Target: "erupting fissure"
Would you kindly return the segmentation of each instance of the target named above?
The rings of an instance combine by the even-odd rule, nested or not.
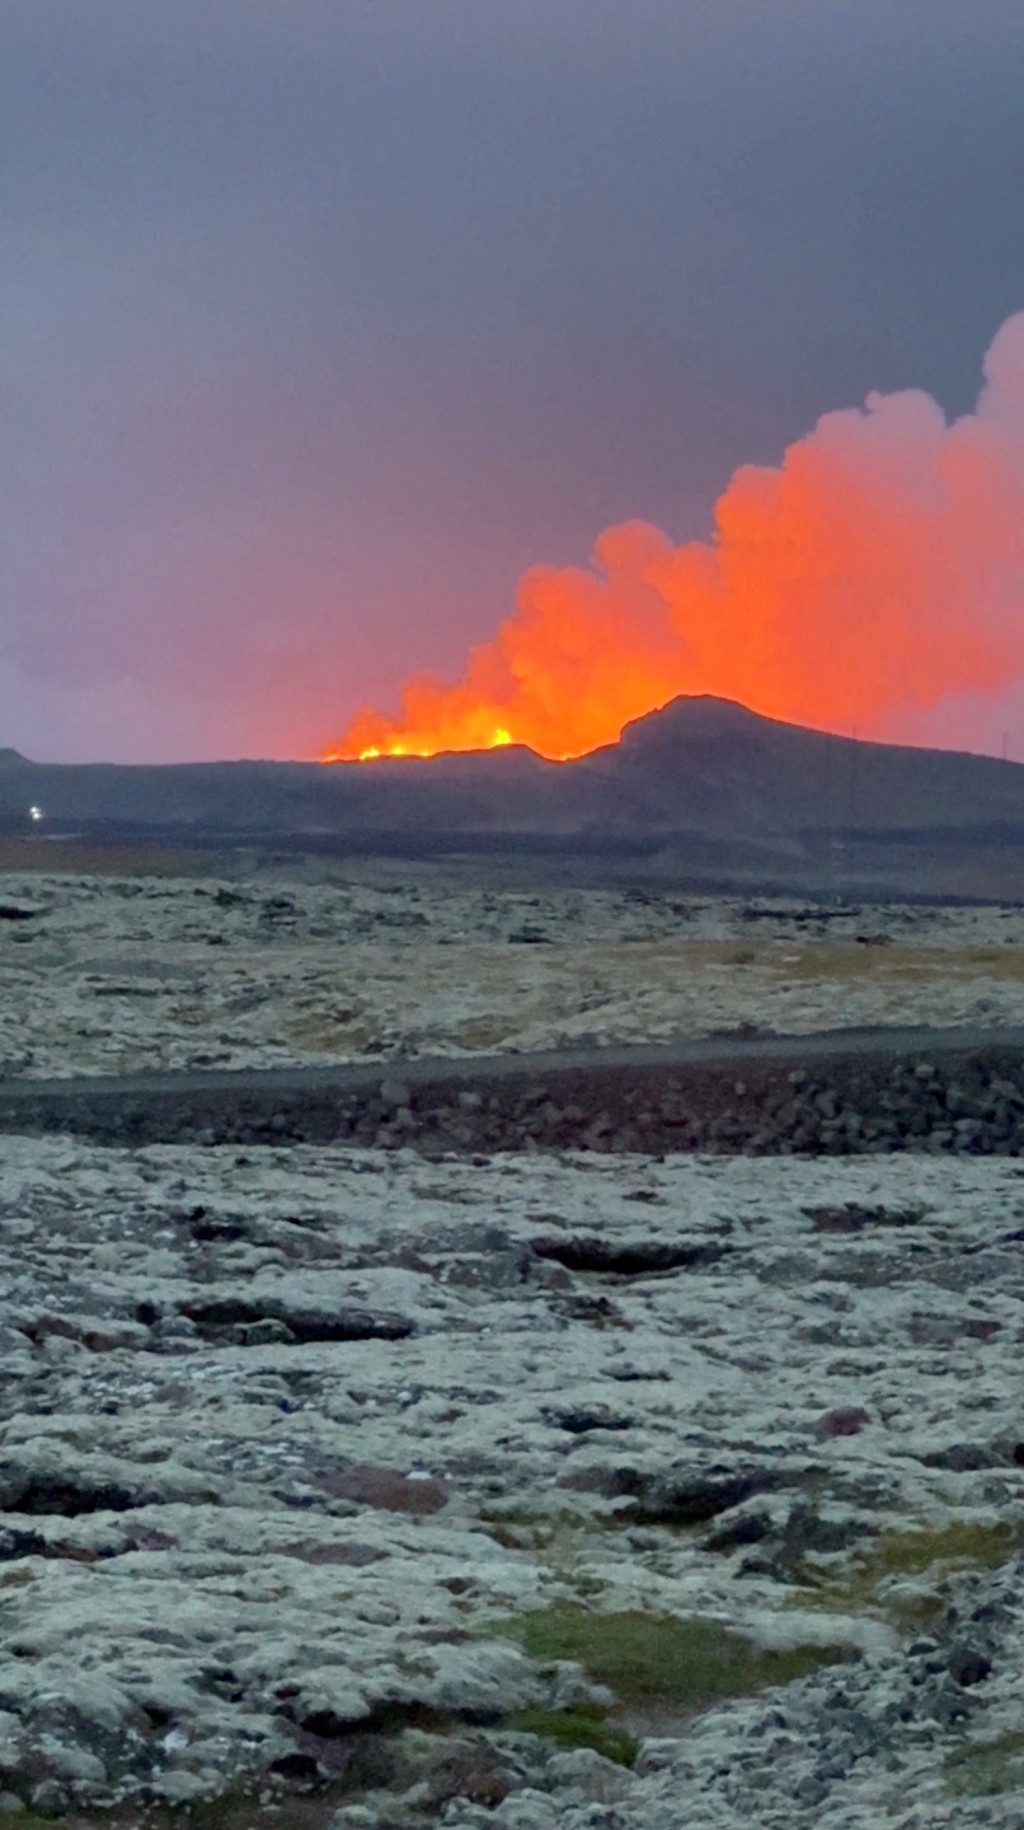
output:
[[[1024,317],[1022,312],[1004,323],[985,358],[985,382],[975,411],[949,424],[933,398],[919,391],[869,395],[865,407],[829,413],[773,467],[742,466],[719,498],[713,538],[679,545],[642,520],[612,527],[599,536],[591,568],[534,568],[522,577],[512,613],[493,638],[472,650],[462,679],[451,684],[421,673],[404,684],[397,717],[364,707],[323,761],[363,760],[526,745],[545,757],[563,761],[617,740],[624,725],[682,694],[710,694],[741,701],[762,713],[818,727],[888,736],[901,716],[964,692],[992,693],[1024,675]]]

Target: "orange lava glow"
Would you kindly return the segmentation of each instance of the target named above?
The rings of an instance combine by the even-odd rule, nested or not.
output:
[[[485,741],[472,743],[438,741],[427,747],[415,747],[412,740],[391,733],[383,734],[381,743],[370,742],[365,748],[355,748],[358,740],[349,735],[345,748],[326,753],[321,759],[326,762],[353,760],[364,762],[382,758],[427,757],[443,751],[498,748],[510,745],[513,740],[508,730],[496,726]],[[418,735],[415,742],[420,745],[424,740]],[[372,719],[376,716],[368,712],[365,717]]]
[[[685,693],[709,693],[741,701],[762,713],[826,729],[886,735],[899,715],[935,705],[952,694],[989,693],[1024,675],[1024,313],[1005,323],[985,360],[986,383],[975,411],[948,425],[935,401],[920,391],[870,396],[865,408],[829,413],[773,467],[741,467],[718,502],[713,539],[676,545],[654,527],[636,520],[604,531],[590,568],[536,568],[523,575],[513,611],[493,638],[472,651],[461,680],[448,684],[424,674],[406,681],[397,716],[363,708],[323,761],[364,760],[525,744],[542,756],[563,761],[616,741],[626,723]]]

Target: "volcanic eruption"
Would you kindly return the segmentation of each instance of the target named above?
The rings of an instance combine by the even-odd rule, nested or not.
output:
[[[829,412],[773,466],[741,466],[718,501],[712,538],[678,544],[646,521],[632,520],[601,533],[590,567],[534,567],[520,581],[514,609],[492,639],[471,650],[462,679],[450,684],[421,673],[403,685],[396,717],[364,707],[322,760],[337,761],[526,745],[547,758],[566,760],[617,740],[624,725],[681,694],[717,694],[778,718],[819,728],[881,735],[901,713],[931,707],[952,693],[993,692],[1024,675],[1024,311],[1005,321],[984,359],[984,381],[975,411],[948,423],[936,401],[920,390],[869,394],[864,407]]]

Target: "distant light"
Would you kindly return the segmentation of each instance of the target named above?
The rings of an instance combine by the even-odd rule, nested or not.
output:
[[[40,822],[44,817],[43,811],[38,805],[32,805],[29,809],[29,818],[34,822]]]

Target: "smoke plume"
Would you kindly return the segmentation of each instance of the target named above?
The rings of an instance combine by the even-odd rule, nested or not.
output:
[[[788,448],[779,466],[741,466],[718,501],[712,538],[677,545],[652,525],[633,520],[601,534],[590,568],[535,567],[521,578],[514,610],[492,639],[471,651],[463,677],[452,685],[422,674],[405,682],[396,718],[363,708],[327,759],[474,749],[514,741],[555,759],[574,756],[615,740],[625,723],[684,693],[722,694],[775,717],[868,736],[891,730],[900,713],[920,713],[951,694],[996,692],[1024,676],[1024,318],[1021,312],[1002,325],[984,361],[984,383],[974,412],[949,423],[935,401],[921,390],[869,395],[864,407],[826,413],[811,433]]]

